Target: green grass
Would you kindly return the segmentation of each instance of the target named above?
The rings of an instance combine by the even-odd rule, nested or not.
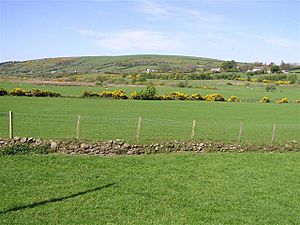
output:
[[[300,160],[300,153],[252,153],[202,154],[190,153],[188,154],[165,154],[131,157],[109,157],[105,158],[82,156],[43,155],[0,157],[0,224],[205,224],[299,224],[300,206],[300,180],[299,176]]]
[[[171,139],[186,140],[190,138],[192,123],[193,119],[197,121],[196,140],[236,141],[239,130],[240,122],[244,123],[242,141],[261,142],[269,143],[271,139],[273,124],[277,124],[276,136],[275,141],[279,143],[285,143],[294,140],[300,141],[299,132],[299,122],[300,104],[272,104],[204,102],[184,101],[148,101],[93,99],[73,98],[38,98],[5,96],[0,98],[1,111],[0,116],[0,137],[8,137],[7,122],[8,124],[7,113],[11,109],[14,113],[14,128],[16,136],[28,136],[47,138],[74,138],[76,134],[77,115],[81,113],[81,137],[90,139],[105,140],[119,138],[131,141],[135,141],[138,116],[143,117],[141,135],[142,141],[165,140]]]
[[[188,82],[194,86],[204,86],[215,87],[219,90],[214,90],[195,88],[187,88],[171,87],[167,86],[163,87],[159,86],[156,87],[159,94],[164,94],[173,92],[177,91],[189,94],[195,93],[199,93],[203,95],[215,93],[219,93],[223,95],[227,98],[230,98],[230,96],[235,95],[243,101],[252,101],[257,102],[264,96],[270,97],[272,101],[275,101],[282,98],[286,97],[292,102],[300,98],[299,86],[294,85],[284,86],[277,86],[275,91],[267,92],[264,85],[259,83],[251,83],[251,86],[247,88],[247,87],[243,85],[246,82],[237,82],[231,81],[234,85],[226,85],[226,83],[230,81],[190,81]],[[28,84],[22,83],[8,82],[0,81],[0,86],[7,90],[10,90],[14,88],[18,87],[29,90],[34,88],[37,89],[47,90],[59,92],[64,96],[68,96],[79,97],[84,90],[93,91],[98,91],[113,90],[120,89],[126,92],[128,96],[135,90],[139,91],[144,87],[140,86],[135,87],[131,86],[127,86],[109,87],[106,89],[100,86],[98,87],[70,86],[53,86],[55,85],[48,86]],[[166,83],[169,85],[175,85],[180,81],[167,81]],[[165,81],[154,80],[155,84],[158,84]]]

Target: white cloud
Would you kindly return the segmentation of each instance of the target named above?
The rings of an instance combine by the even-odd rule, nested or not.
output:
[[[175,6],[169,3],[163,2],[165,3],[160,3],[153,1],[139,1],[139,2],[138,6],[136,10],[147,15],[152,19],[156,20],[165,19],[190,20],[197,20],[194,22],[199,22],[199,21],[211,23],[211,22],[215,22],[222,21],[224,16],[220,15],[211,13],[203,12],[199,10],[191,9],[185,7]]]
[[[148,52],[171,51],[176,51],[183,48],[184,45],[180,34],[175,38],[169,35],[162,32],[155,31],[149,30],[123,30],[116,32],[102,33],[91,30],[80,30],[80,33],[85,36],[92,38],[93,45],[107,51],[118,53],[129,52]]]
[[[272,36],[268,36],[270,37],[262,37],[262,39],[266,42],[274,45],[279,47],[288,48],[298,48],[298,50],[300,46],[299,41],[289,39],[280,37]]]

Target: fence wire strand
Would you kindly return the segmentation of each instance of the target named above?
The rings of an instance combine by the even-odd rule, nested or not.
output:
[[[14,136],[18,136],[46,138],[56,138],[60,139],[67,138],[75,138],[77,135],[77,123],[78,115],[70,114],[43,114],[25,113],[13,112]],[[106,117],[95,115],[81,115],[80,122],[80,137],[87,139],[103,140],[120,138],[125,140],[132,141],[137,140],[138,117]],[[191,134],[193,121],[162,119],[143,117],[140,135],[140,140],[149,140],[153,141],[160,140],[191,140]],[[237,141],[240,129],[240,122],[230,123],[211,121],[204,121],[196,120],[194,140],[226,141]],[[261,142],[270,143],[274,124],[262,124],[246,122],[243,125],[241,141],[249,142]],[[300,124],[277,123],[276,125],[275,142],[284,143],[295,140],[300,142]],[[9,136],[8,125],[8,112],[0,112],[0,137],[4,138]]]

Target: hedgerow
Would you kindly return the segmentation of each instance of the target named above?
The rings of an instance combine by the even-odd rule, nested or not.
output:
[[[20,96],[37,97],[60,97],[61,95],[61,94],[54,92],[53,92],[46,90],[33,89],[31,90],[24,90],[20,88],[15,88],[8,92],[2,88],[0,90],[0,96],[9,95],[7,94],[14,96]]]

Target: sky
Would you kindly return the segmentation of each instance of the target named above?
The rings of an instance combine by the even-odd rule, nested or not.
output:
[[[0,0],[1,13],[0,62],[43,58],[69,56],[104,55],[153,54],[185,55],[207,57],[225,60],[234,60],[242,62],[274,62],[279,64],[281,60],[285,62],[300,63],[300,0],[187,0],[183,1],[133,0],[122,1],[112,0],[89,0],[85,1],[75,0],[39,0],[16,0]]]

